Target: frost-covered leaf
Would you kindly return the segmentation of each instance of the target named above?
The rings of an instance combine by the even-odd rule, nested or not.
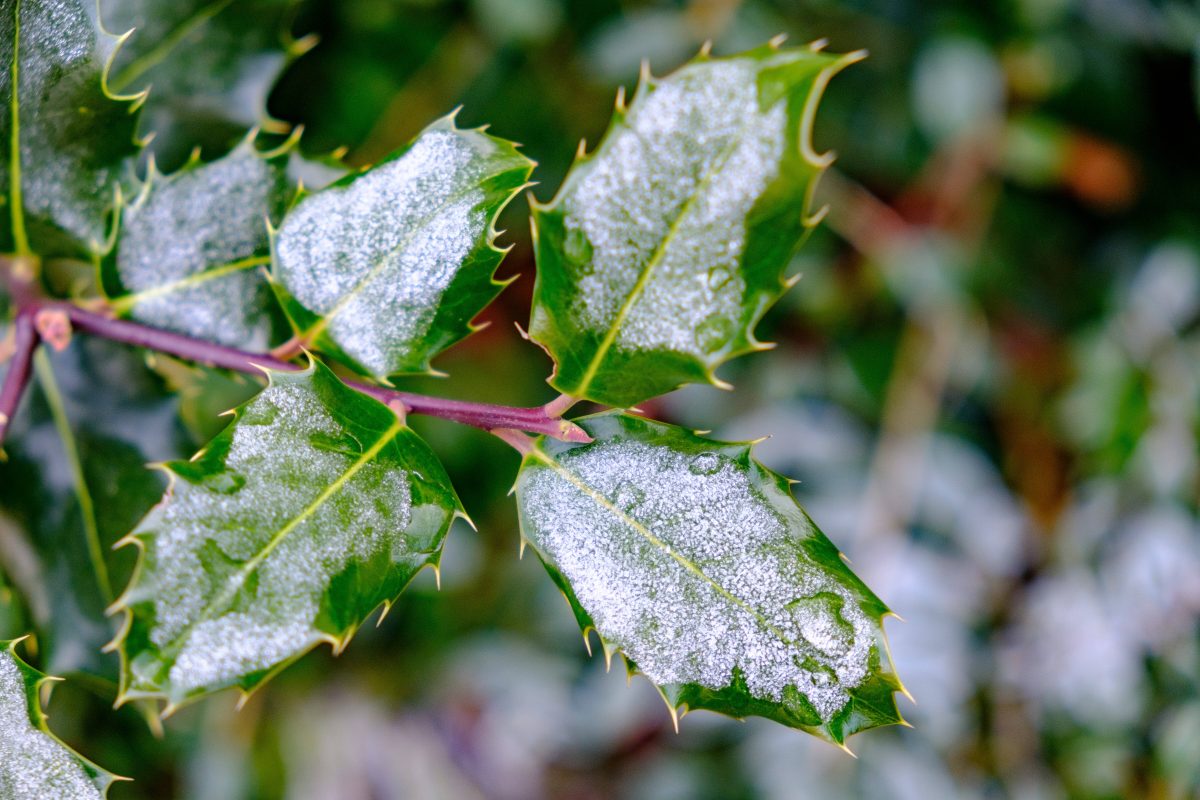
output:
[[[814,153],[809,139],[817,104],[830,77],[861,54],[833,57],[808,49],[763,48],[717,60],[702,56],[662,80],[645,75],[628,110],[619,102],[612,124],[596,152],[578,159],[552,204],[534,207],[538,272],[529,332],[558,363],[551,384],[565,394],[625,407],[692,382],[716,381],[713,369],[732,356],[762,348],[752,331],[763,313],[788,287],[783,273],[800,239],[814,221],[807,211],[814,183],[831,159]]]
[[[268,225],[278,224],[293,193],[287,173],[289,156],[287,149],[264,154],[248,138],[227,156],[206,164],[195,162],[166,177],[152,169],[140,195],[123,210],[117,245],[103,263],[103,281],[116,309],[143,323],[248,350],[266,350],[271,333],[270,290],[264,277],[270,250]]]
[[[341,649],[373,610],[394,600],[421,567],[438,564],[442,540],[460,506],[444,470],[426,444],[386,406],[346,387],[325,367],[315,363],[303,373],[272,373],[269,387],[236,412],[236,421],[192,459],[165,465],[173,481],[165,497],[127,538],[142,549],[142,560],[128,589],[116,605],[128,614],[122,640],[122,698],[163,698],[170,709],[193,697],[234,685],[247,693],[321,641]]]
[[[0,181],[4,186],[4,206],[0,211],[0,250],[48,255],[78,255],[101,250],[106,239],[106,216],[113,206],[118,181],[137,149],[134,140],[136,122],[132,98],[117,98],[105,87],[104,72],[117,42],[98,25],[94,0],[1,0],[0,15],[0,141],[4,142]],[[9,148],[15,132],[19,147]]]
[[[115,31],[135,30],[119,54],[112,73],[112,87],[122,91],[150,88],[142,123],[142,132],[155,134],[149,146],[164,164],[178,165],[194,146],[224,146],[249,126],[259,126],[274,129],[283,125],[267,117],[266,100],[275,79],[289,60],[304,50],[308,40],[295,41],[288,34],[298,0],[104,0],[105,21]]]
[[[892,693],[901,689],[886,648],[881,619],[889,610],[846,566],[834,545],[820,532],[790,494],[789,482],[751,459],[750,445],[715,442],[667,424],[611,412],[576,421],[595,439],[585,446],[540,439],[524,460],[516,487],[523,537],[536,550],[573,607],[581,628],[598,632],[607,655],[617,651],[658,687],[672,710],[705,708],[736,717],[763,716],[840,743],[856,731],[901,722]]]
[[[470,321],[495,297],[501,285],[491,277],[505,252],[494,247],[494,217],[525,183],[534,165],[509,142],[475,130],[459,130],[448,116],[427,127],[412,143],[365,172],[351,175],[301,200],[286,218],[274,241],[274,274],[282,301],[301,339],[372,376],[428,372],[430,358],[471,332]]]
[[[15,654],[17,641],[0,642],[0,797],[13,800],[101,800],[116,777],[72,751],[50,732],[39,699],[39,689],[52,680],[29,666]]]

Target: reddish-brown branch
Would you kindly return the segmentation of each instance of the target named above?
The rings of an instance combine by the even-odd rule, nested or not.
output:
[[[39,339],[35,326],[33,312],[22,312],[17,315],[14,321],[13,349],[7,373],[0,389],[0,447],[2,447],[6,432],[15,415],[31,374],[33,356],[39,344]]]
[[[301,369],[298,365],[264,354],[254,353],[195,339],[188,336],[110,317],[67,302],[44,300],[37,302],[38,308],[59,310],[66,314],[75,330],[119,342],[162,352],[188,360],[245,373],[256,373],[263,369],[289,371]],[[346,384],[386,404],[401,403],[407,412],[439,417],[487,430],[516,429],[570,441],[586,442],[591,440],[579,427],[568,421],[550,416],[543,407],[512,407],[420,395],[351,380]]]
[[[250,374],[264,370],[296,371],[303,367],[272,355],[245,351],[120,319],[68,302],[46,298],[39,290],[32,265],[21,259],[0,256],[0,275],[16,308],[14,357],[0,396],[0,442],[19,401],[22,390],[28,379],[32,354],[39,341],[36,319],[39,315],[47,320],[59,315],[65,316],[73,330],[172,355],[191,361]],[[419,395],[352,380],[345,382],[352,388],[404,412],[439,417],[490,431],[514,429],[575,442],[592,441],[581,428],[542,407],[512,407]]]

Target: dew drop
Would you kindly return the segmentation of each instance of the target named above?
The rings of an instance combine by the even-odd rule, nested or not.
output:
[[[829,592],[821,592],[810,596],[793,601],[788,607],[802,637],[820,652],[830,657],[840,657],[849,652],[854,642],[854,628],[842,615],[844,600],[839,595]]]
[[[722,266],[716,266],[709,269],[707,276],[707,282],[710,289],[714,290],[718,290],[730,283],[734,276],[733,271],[726,267]]]
[[[689,465],[689,471],[697,475],[711,475],[715,473],[720,469],[721,463],[721,458],[717,453],[711,452],[707,452],[699,455],[694,458]]]
[[[568,259],[578,267],[579,271],[585,274],[593,274],[593,248],[585,232],[580,228],[571,228],[566,234],[564,244],[564,252]]]
[[[695,330],[695,338],[697,346],[706,354],[713,353],[722,347],[728,340],[732,334],[733,326],[729,319],[718,314],[713,314],[706,318]]]
[[[246,478],[242,473],[232,470],[228,470],[205,478],[204,486],[217,493],[231,495],[237,493],[246,484]]]

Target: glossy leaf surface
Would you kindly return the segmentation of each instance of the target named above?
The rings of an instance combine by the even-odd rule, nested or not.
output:
[[[0,796],[8,800],[101,800],[115,777],[78,755],[51,734],[39,698],[39,689],[51,679],[26,664],[15,652],[16,641],[0,642]]]
[[[700,57],[664,79],[645,76],[627,110],[619,103],[609,130],[594,154],[579,157],[552,204],[534,208],[538,273],[529,333],[558,363],[551,385],[568,395],[625,407],[692,382],[717,382],[713,369],[733,356],[764,347],[752,335],[756,323],[787,286],[783,273],[802,236],[813,222],[808,208],[815,181],[831,159],[814,153],[809,139],[817,104],[829,77],[860,55],[833,57],[812,50],[765,47],[728,58]]]
[[[321,641],[340,649],[373,610],[394,600],[421,567],[438,564],[442,540],[460,506],[445,472],[428,447],[385,406],[346,387],[326,368],[316,364],[302,373],[272,373],[269,387],[236,412],[236,421],[190,461],[166,464],[173,481],[164,499],[128,537],[144,551],[137,573],[118,605],[128,613],[122,642],[122,698],[154,697],[166,699],[169,710],[188,699],[232,685],[248,692]]]
[[[470,322],[496,295],[500,286],[492,276],[504,253],[493,245],[495,216],[525,183],[534,165],[510,143],[476,130],[457,130],[451,118],[443,118],[426,129],[408,146],[368,170],[347,177],[301,200],[285,219],[274,243],[274,273],[285,308],[303,341],[374,377],[429,371],[430,358],[471,332]]]
[[[140,322],[246,350],[265,350],[269,344],[271,321],[267,311],[272,301],[265,274],[270,248],[268,226],[279,222],[293,193],[287,174],[288,153],[260,154],[249,139],[221,159],[205,164],[195,162],[168,176],[152,170],[139,196],[123,210],[116,251],[104,261],[103,282],[114,299],[113,307]]]
[[[142,133],[155,136],[149,145],[162,162],[172,166],[181,163],[193,146],[214,147],[231,140],[251,125],[273,129],[282,125],[267,117],[265,100],[283,66],[308,45],[291,39],[288,30],[297,6],[296,0],[104,0],[105,23],[114,31],[135,30],[114,64],[112,82],[115,90],[136,91],[151,87],[142,120]]]
[[[0,250],[8,252],[35,252],[41,255],[81,255],[102,250],[107,238],[106,218],[114,204],[118,182],[136,151],[134,101],[114,97],[105,87],[106,64],[117,41],[102,30],[96,19],[96,4],[90,0],[3,0],[0,4],[0,120],[0,139],[4,144],[0,168],[5,204],[0,219]]]
[[[608,656],[616,650],[658,687],[672,710],[705,708],[736,717],[763,716],[840,743],[856,731],[901,722],[892,694],[902,688],[893,670],[881,626],[887,607],[848,569],[834,545],[815,526],[791,495],[788,481],[752,460],[749,445],[715,442],[670,425],[612,412],[577,421],[596,439],[589,445],[572,445],[541,439],[524,460],[516,486],[523,536],[533,546],[568,599],[582,628],[598,632]]]

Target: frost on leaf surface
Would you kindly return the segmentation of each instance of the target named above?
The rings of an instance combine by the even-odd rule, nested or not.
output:
[[[596,441],[580,446],[544,440],[525,460],[516,486],[523,533],[568,597],[583,628],[594,628],[608,649],[618,650],[662,691],[671,707],[705,708],[735,716],[765,716],[839,742],[856,731],[899,721],[892,693],[900,688],[883,640],[882,619],[887,609],[843,563],[838,553],[791,496],[787,482],[751,459],[748,446],[713,442],[674,427],[631,416],[610,413],[578,421]]]
[[[716,366],[734,355],[763,347],[753,337],[754,324],[785,289],[784,269],[808,225],[808,202],[815,181],[829,160],[812,154],[809,135],[819,96],[832,74],[858,56],[832,57],[807,49],[778,49],[768,46],[726,59],[699,58],[664,79],[644,78],[627,110],[619,104],[611,126],[595,153],[579,158],[552,204],[535,208],[538,271],[530,334],[554,356],[558,366],[551,383],[566,394],[624,407],[691,382],[713,381]]]
[[[47,679],[18,658],[14,651],[15,642],[0,642],[0,796],[8,800],[101,800],[114,777],[80,757],[49,733],[38,699],[38,689]]]
[[[105,285],[111,294],[118,294],[114,306],[140,322],[247,350],[267,349],[270,331],[270,291],[264,276],[270,250],[268,224],[278,224],[292,194],[287,174],[287,153],[260,154],[248,139],[225,157],[206,164],[194,163],[173,174],[165,176],[152,171],[140,195],[124,210],[115,253],[105,260]]]
[[[284,304],[302,340],[373,376],[428,371],[430,358],[471,331],[470,321],[498,292],[492,276],[503,254],[493,246],[492,222],[503,205],[524,185],[533,166],[510,143],[475,130],[458,130],[447,117],[426,128],[410,145],[369,170],[348,177],[302,200],[287,216],[274,242],[274,273]]]
[[[7,201],[0,214],[0,250],[8,252],[28,249],[43,255],[82,255],[101,249],[106,239],[106,216],[113,205],[117,182],[135,152],[133,104],[111,96],[102,82],[106,62],[116,42],[99,28],[94,0],[1,0],[0,9],[0,105],[0,141],[4,142],[0,173]],[[15,155],[8,146],[15,132],[18,145]]]
[[[166,495],[129,536],[144,550],[138,571],[118,605],[128,612],[127,628],[122,643],[122,697],[162,697],[172,707],[196,695],[235,685],[247,692],[320,641],[342,647],[371,611],[394,600],[421,567],[437,564],[444,535],[460,506],[444,470],[426,445],[385,406],[346,387],[326,368],[316,363],[304,373],[272,373],[271,385],[236,413],[236,421],[193,460],[168,464],[173,481]]]

